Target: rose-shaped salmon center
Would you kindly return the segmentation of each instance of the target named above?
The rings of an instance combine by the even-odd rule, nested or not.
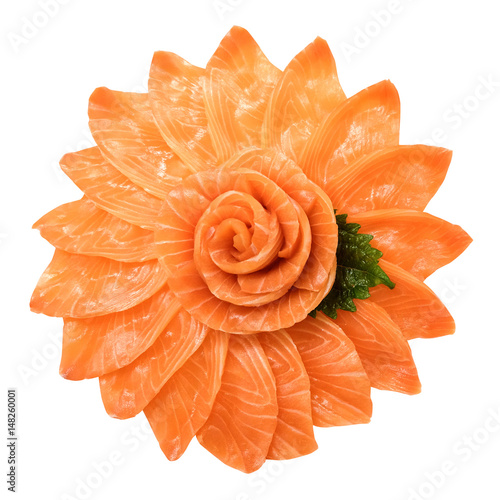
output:
[[[236,333],[251,333],[288,327],[305,318],[309,311],[316,307],[329,290],[335,277],[335,255],[337,244],[337,228],[330,200],[322,190],[308,179],[294,162],[276,153],[250,150],[222,167],[193,174],[167,195],[160,213],[155,237],[159,259],[169,275],[168,284],[185,309],[200,321],[215,329]]]
[[[213,294],[222,300],[240,305],[255,306],[265,304],[284,295],[299,277],[308,258],[311,246],[311,232],[308,220],[302,208],[286,195],[284,191],[269,182],[263,183],[261,174],[250,171],[240,172],[233,189],[217,197],[200,218],[195,231],[195,264]],[[242,180],[245,184],[246,193],[238,192]]]

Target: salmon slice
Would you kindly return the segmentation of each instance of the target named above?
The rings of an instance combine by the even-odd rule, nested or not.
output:
[[[65,318],[64,322],[62,355],[60,367],[60,373],[65,379],[78,380],[100,376],[128,365],[153,344],[157,337],[164,329],[180,308],[180,304],[165,284],[162,289],[146,300],[130,309],[102,316],[87,318]]]
[[[83,196],[83,199],[62,205],[46,214],[33,225],[33,229],[38,229],[41,235],[54,246],[67,252],[93,256],[99,256],[125,262],[140,262],[156,258],[154,239],[154,233],[129,223],[99,208],[89,199]]]
[[[455,322],[445,306],[429,287],[411,274],[398,266],[381,259],[380,264],[382,268],[396,285],[394,289],[379,285],[370,289],[371,296],[368,300],[374,302],[385,310],[401,330],[406,339],[421,338],[432,338],[452,334],[455,330]]]
[[[451,160],[452,152],[447,149],[423,145],[389,147],[361,157],[341,173],[330,178],[325,186],[325,190],[340,213],[347,213],[351,215],[364,211],[388,208],[393,208],[423,210],[442,184]]]
[[[219,162],[227,160],[239,150],[248,147],[261,145],[261,132],[265,109],[271,93],[281,72],[270,63],[256,42],[246,30],[235,26],[229,31],[208,63],[203,81],[203,96],[211,140]]]
[[[198,192],[206,199],[211,196],[209,183],[215,183],[220,195],[209,204],[196,223],[194,254],[195,264],[211,292],[220,299],[237,305],[252,306],[262,305],[282,297],[296,281],[308,259],[311,242],[311,229],[304,210],[281,189],[277,189],[268,177],[251,170],[245,171],[231,169],[227,171],[222,170],[218,174],[208,173],[198,178]],[[243,231],[249,232],[248,228],[254,228],[244,252],[248,251],[250,259],[235,254],[233,232],[222,231],[228,217],[233,218],[242,208],[247,210],[238,220],[244,225]],[[234,261],[232,268],[227,271],[217,265],[213,256],[220,254]],[[308,182],[300,169],[295,166],[295,173],[288,169],[289,174],[299,174]],[[270,235],[282,236],[276,242]],[[307,190],[307,184],[302,189]]]
[[[220,388],[229,339],[229,335],[223,332],[211,331],[207,335],[199,349],[172,375],[159,392],[145,408],[144,412],[158,441],[163,452],[169,460],[177,460],[184,452],[192,439],[207,420],[213,406],[215,398]]]
[[[395,391],[407,394],[416,394],[420,392],[421,386],[409,344],[398,327],[391,319],[387,312],[375,303],[371,303],[364,300],[356,300],[357,311],[353,313],[348,311],[338,310],[335,322],[354,344],[361,361],[373,388]]]
[[[168,52],[156,52],[152,61],[149,82],[149,97],[152,110],[161,134],[174,153],[178,155],[188,169],[193,172],[205,169],[214,165],[216,160],[208,130],[208,123],[203,101],[203,83],[202,78],[205,73],[204,69],[194,66],[175,54]]]
[[[224,463],[243,472],[250,473],[260,468],[265,461],[277,423],[278,408],[275,382],[273,374],[265,353],[256,336],[252,335],[239,336],[231,335],[221,385],[208,420],[197,434],[198,441],[210,452]]]
[[[61,168],[82,191],[100,208],[132,224],[148,229],[155,229],[155,219],[161,207],[161,200],[137,186],[104,159],[96,146],[79,152],[66,154],[61,160]]]
[[[284,296],[299,277],[302,269],[308,260],[308,251],[311,246],[311,233],[307,218],[302,209],[284,195],[282,217],[278,216],[269,225],[258,220],[268,218],[267,210],[249,196],[230,192],[226,198],[237,198],[240,204],[248,202],[260,205],[253,222],[249,221],[249,225],[262,226],[267,236],[272,234],[281,235],[281,228],[298,224],[299,230],[297,245],[299,250],[287,259],[277,259],[280,252],[279,243],[283,240],[278,237],[276,244],[273,238],[269,238],[270,248],[265,248],[252,259],[234,262],[233,266],[242,269],[242,274],[237,274],[220,268],[211,255],[221,255],[234,258],[233,245],[235,232],[220,231],[227,227],[225,216],[235,209],[231,206],[221,207],[221,210],[206,211],[198,223],[195,238],[195,264],[211,292],[218,298],[236,305],[249,306],[260,306]],[[215,230],[215,234],[210,238],[211,233]],[[260,256],[265,262],[260,262]],[[213,201],[211,208],[215,207]]]
[[[276,332],[258,334],[259,341],[267,357],[276,382],[276,386],[278,409],[277,425],[266,458],[276,460],[296,458],[311,453],[317,449],[317,444],[314,438],[309,378],[299,353],[292,339],[285,330]]]
[[[275,87],[267,105],[266,114],[262,131],[262,147],[271,147],[282,151],[290,158],[296,161],[300,158],[306,142],[315,128],[317,128],[326,115],[333,112],[346,98],[338,79],[336,64],[326,41],[319,37],[293,58],[283,72]]]
[[[329,279],[319,293],[292,288],[290,292],[280,298],[269,303],[252,307],[234,304],[220,300],[208,289],[205,282],[198,272],[194,264],[188,264],[182,268],[182,278],[177,275],[169,278],[170,285],[176,292],[182,304],[194,315],[205,321],[209,326],[233,333],[253,333],[259,331],[273,331],[280,328],[292,325],[306,316],[308,308],[314,308],[331,286],[334,280],[334,272],[331,273]],[[183,283],[183,279],[191,284],[191,293]]]
[[[173,186],[177,185],[190,172],[168,146],[160,133],[154,119],[149,102],[148,94],[144,94],[114,91],[102,87],[95,90],[89,99],[89,126],[93,136],[103,156],[114,166],[134,183],[153,195],[163,198]]]
[[[120,262],[105,258],[72,254],[56,248],[52,261],[40,278],[31,298],[30,306],[32,311],[50,316],[80,318],[98,316],[129,309],[149,298],[166,283],[166,275],[156,259],[142,263],[130,263]]]
[[[192,314],[212,328],[232,333],[252,333],[264,331],[272,331],[290,326],[300,321],[307,315],[307,311],[314,309],[331,288],[336,277],[333,270],[320,293],[307,290],[294,289],[279,299],[264,305],[253,307],[237,305],[222,301],[212,294],[193,263],[187,263],[182,269],[182,275],[178,274],[169,277],[168,282],[171,289],[175,291],[177,297],[184,307]]]
[[[322,313],[318,313],[316,318],[308,317],[303,321],[286,330],[290,335],[298,350],[310,379],[310,384],[313,424],[322,427],[366,423],[370,421],[372,410],[372,403],[370,397],[370,381],[366,374],[353,342],[349,339],[338,325]]]
[[[169,323],[167,327],[157,338],[153,344],[130,364],[113,372],[104,375],[99,378],[101,395],[106,411],[110,416],[121,419],[131,418],[141,412],[160,390],[167,381],[187,360],[198,348],[208,332],[208,328],[194,319],[185,310],[181,309]]]
[[[311,247],[308,259],[297,281],[293,282],[295,288],[316,291],[320,291],[324,285],[336,263],[336,252],[338,241],[338,230],[331,201],[325,193],[309,180],[295,164],[282,155],[263,151],[264,155],[261,162],[254,164],[252,168],[260,172],[273,181],[285,191],[290,198],[297,202],[307,216],[311,231]]]
[[[459,256],[469,245],[472,241],[471,237],[458,225],[454,225],[442,219],[419,211],[395,209],[384,209],[357,214],[349,219],[361,225],[361,233],[371,234],[374,238],[372,242],[373,246],[383,252],[384,259],[410,272],[422,281],[439,268],[449,263]]]
[[[340,175],[343,171],[360,158],[376,150],[399,145],[400,102],[397,90],[390,81],[383,81],[363,90],[345,101],[327,116],[311,135],[306,144],[298,162],[308,177],[319,186],[323,188],[334,178]]]
[[[185,309],[212,328],[232,333],[270,331],[289,326],[303,319],[322,299],[332,285],[335,274],[335,253],[337,242],[336,222],[329,199],[303,173],[292,161],[277,157],[265,157],[257,151],[252,151],[242,164],[236,163],[227,168],[201,172],[186,179],[182,186],[173,189],[166,198],[158,219],[158,228],[155,234],[158,255],[169,276],[169,285],[179,299]],[[205,247],[211,242],[216,242],[220,228],[216,224],[229,216],[234,217],[234,210],[252,209],[253,202],[257,202],[271,214],[276,214],[283,236],[284,245],[272,258],[278,260],[269,275],[259,272],[261,262],[245,258],[239,263],[245,266],[238,275],[216,268],[212,254],[222,248]],[[224,235],[228,254],[234,243],[233,232]],[[306,218],[299,217],[295,209],[302,203]],[[255,255],[260,254],[261,245],[252,240],[253,245],[248,246],[256,249]],[[306,245],[306,227],[310,227],[312,241]],[[268,239],[270,225],[265,225],[263,241]],[[280,183],[290,190],[290,195],[278,187]],[[295,272],[295,281],[287,280]],[[239,220],[247,228],[242,215]],[[301,262],[305,263],[300,274]]]

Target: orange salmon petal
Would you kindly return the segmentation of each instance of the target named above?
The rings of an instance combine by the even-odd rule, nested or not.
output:
[[[71,254],[62,250],[56,249],[51,262],[40,278],[31,298],[30,307],[33,312],[45,314],[49,316],[82,318],[103,315],[131,308],[147,299],[162,287],[166,281],[166,274],[156,259],[141,263],[130,263],[120,262],[105,258]]]
[[[154,233],[129,223],[99,208],[90,200],[84,197],[80,200],[64,204],[54,209],[45,215],[34,224],[33,228],[38,229],[41,235],[54,246],[67,252],[93,256],[99,256],[125,262],[140,262],[156,258],[154,239]]]
[[[236,336],[231,334],[221,386],[208,419],[197,435],[199,442],[209,451],[227,465],[247,473],[253,472],[261,467],[265,461],[277,423],[278,408],[274,376],[264,351],[255,335]]]
[[[372,410],[372,403],[370,397],[371,385],[353,343],[336,323],[322,313],[318,313],[316,318],[308,317],[287,330],[298,349],[310,379],[310,384],[313,421],[314,425],[322,427],[366,423],[370,421]]]
[[[89,99],[89,127],[96,142],[104,157],[123,174],[136,184],[155,196],[163,198],[173,186],[177,185],[189,172],[179,159],[168,146],[159,131],[154,119],[149,102],[148,94],[113,91],[103,87],[95,90]]]
[[[331,178],[327,183],[325,190],[340,213],[347,213],[351,215],[364,211],[388,208],[393,208],[423,210],[442,184],[451,160],[452,152],[443,148],[422,145],[389,147],[361,157],[340,174]]]
[[[334,271],[330,274],[323,288],[319,293],[303,289],[295,289],[279,299],[268,304],[256,307],[241,306],[222,301],[213,295],[208,289],[205,282],[193,263],[187,263],[182,269],[182,275],[176,275],[169,277],[169,286],[176,291],[176,295],[184,307],[201,319],[212,328],[238,334],[243,333],[247,334],[263,331],[273,331],[285,326],[290,326],[303,319],[306,314],[305,309],[313,310],[333,285],[335,275]],[[190,288],[186,288],[186,283],[191,284]]]
[[[176,371],[150,403],[145,407],[144,412],[158,441],[163,452],[169,460],[177,460],[184,452],[192,439],[207,420],[220,387],[226,357],[229,335],[223,332],[213,331],[208,334],[200,347],[184,364],[180,369]]]
[[[259,333],[258,338],[267,357],[276,381],[276,385],[278,409],[278,423],[267,455],[267,459],[291,459],[311,453],[318,448],[314,435],[311,408],[311,398],[309,378],[299,353],[293,341],[286,331],[282,330],[274,333]]]
[[[326,117],[308,140],[298,163],[310,179],[321,187],[327,186],[331,179],[339,175],[354,162],[363,156],[379,149],[398,145],[399,138],[400,103],[397,91],[392,83],[388,81],[383,81],[363,90],[345,101]]]
[[[78,380],[100,376],[118,369],[129,364],[147,349],[149,348],[180,308],[180,305],[166,285],[162,289],[145,301],[127,310],[107,315],[89,318],[65,318],[64,324],[62,357],[59,372],[65,379]]]
[[[318,37],[302,51],[296,55],[285,69],[275,87],[268,104],[262,134],[262,143],[264,147],[272,147],[283,151],[287,156],[296,161],[300,158],[306,142],[315,128],[320,124],[325,115],[330,113],[345,100],[345,95],[339,83],[335,62],[330,50],[326,41]]]
[[[104,375],[99,378],[102,399],[107,413],[113,417],[123,419],[130,418],[138,414],[156,395],[167,381],[187,360],[197,349],[201,344],[209,329],[194,319],[184,310],[180,309],[170,322],[167,327],[157,338],[151,346],[130,364],[113,372]]]
[[[391,318],[399,327],[406,339],[421,338],[432,338],[452,334],[455,330],[455,323],[448,310],[431,289],[410,273],[396,265],[381,259],[380,264],[382,268],[396,285],[393,291],[384,285],[379,285],[370,289],[371,296],[368,300],[372,301],[384,308]]]
[[[373,388],[401,392],[407,394],[416,394],[420,392],[421,386],[408,342],[398,327],[391,319],[385,310],[376,304],[363,300],[356,300],[356,312],[337,310],[337,317],[335,321],[354,344]]]
[[[82,191],[100,208],[132,224],[148,229],[154,229],[156,218],[161,206],[161,200],[137,186],[104,159],[96,146],[79,152],[66,154],[61,160],[61,168]]]
[[[150,104],[161,134],[174,153],[184,162],[186,167],[192,172],[203,170],[215,164],[215,155],[208,131],[208,123],[203,101],[202,77],[205,73],[204,69],[194,66],[175,54],[168,52],[155,52],[152,62],[149,81],[149,92]]]
[[[449,263],[459,256],[469,245],[472,241],[471,237],[458,225],[454,225],[440,218],[419,211],[395,209],[386,209],[361,213],[349,218],[353,222],[358,222],[361,226],[360,232],[370,234],[374,237],[372,245],[382,251],[384,255],[384,259],[410,272],[422,281],[439,268]]]
[[[222,41],[207,65],[206,75],[203,79],[204,100],[210,135],[219,162],[227,160],[240,149],[251,146],[261,146],[261,132],[265,109],[273,88],[281,72],[270,63],[250,34],[243,28],[233,27]]]

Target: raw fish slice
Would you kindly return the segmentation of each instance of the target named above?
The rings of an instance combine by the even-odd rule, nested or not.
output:
[[[184,452],[192,439],[207,420],[220,387],[226,357],[229,335],[223,332],[211,331],[206,337],[201,346],[165,384],[161,390],[145,408],[144,412],[158,441],[163,452],[169,460],[177,460]]]
[[[348,218],[352,222],[358,222],[361,226],[361,232],[373,235],[372,245],[383,252],[385,260],[397,265],[423,280],[439,268],[451,262],[461,254],[473,240],[460,226],[452,224],[444,220],[419,211],[395,209],[386,209],[360,213]]]
[[[84,197],[82,199],[59,206],[45,215],[33,225],[33,228],[38,229],[41,235],[54,246],[67,252],[93,256],[99,256],[126,262],[140,262],[156,258],[154,239],[154,233],[129,223],[99,208],[90,200]]]
[[[269,202],[265,208],[249,194],[230,191],[225,195],[219,196],[203,214],[196,225],[194,262],[197,268],[212,293],[220,299],[234,304],[246,306],[256,306],[268,303],[285,295],[300,275],[301,271],[308,259],[311,245],[311,231],[306,215],[299,205],[292,200],[283,192],[269,196]],[[236,204],[253,206],[255,216],[246,223],[261,230],[265,239],[272,242],[271,234],[285,235],[268,249],[266,243],[262,249],[255,242],[255,231],[246,249],[255,251],[257,259],[236,260],[232,267],[238,266],[236,273],[222,269],[213,260],[214,252],[234,258],[234,231],[226,231],[228,219],[234,213]],[[278,259],[283,253],[280,249],[280,242],[284,239],[282,249],[288,244],[297,244],[297,251],[287,258]],[[299,237],[292,237],[287,233],[286,228],[299,226]],[[260,177],[248,179],[249,182],[269,181]],[[269,223],[269,213],[275,216]],[[248,230],[246,224],[243,229]]]
[[[155,220],[161,206],[161,200],[137,186],[104,159],[96,146],[79,152],[66,154],[61,160],[61,168],[71,179],[97,206],[114,215],[132,224],[148,229],[155,229]]]
[[[267,455],[267,459],[289,459],[309,454],[318,449],[314,436],[311,408],[311,397],[309,379],[300,355],[290,336],[283,329],[277,332],[257,334],[259,341],[267,357],[276,381],[276,385],[278,409],[277,426]]]
[[[347,213],[351,215],[364,211],[388,208],[393,208],[423,210],[442,184],[451,160],[452,152],[446,149],[423,145],[413,145],[409,146],[399,146],[383,149],[361,157],[340,174],[332,177],[325,186],[325,190],[340,213]]]
[[[264,351],[255,335],[236,336],[231,335],[221,386],[209,418],[197,434],[198,441],[209,451],[227,465],[247,473],[253,472],[261,467],[265,461],[277,423],[278,408],[274,376]]]
[[[383,81],[361,91],[345,101],[326,117],[308,140],[298,162],[308,177],[319,186],[323,188],[333,179],[338,176],[353,163],[360,158],[374,151],[392,146],[397,146],[399,142],[400,106],[398,92],[390,81]]]
[[[333,112],[337,106],[345,100],[345,95],[339,83],[335,62],[330,50],[326,41],[318,37],[302,51],[295,56],[283,72],[275,87],[267,106],[266,115],[262,132],[262,143],[264,147],[272,147],[281,150],[290,158],[296,161],[300,158],[306,142],[313,132],[318,126],[326,115]]]
[[[207,251],[204,244],[214,227],[221,228],[217,221],[211,221],[207,223],[205,215],[198,222],[195,243],[195,249],[201,246],[200,251],[196,251],[194,256],[196,266],[212,293],[220,299],[234,304],[246,306],[256,306],[263,305],[284,296],[299,277],[302,269],[308,259],[309,250],[311,246],[311,238],[310,227],[306,216],[301,208],[287,197],[285,193],[281,193],[284,199],[283,209],[277,215],[273,207],[268,207],[269,212],[277,216],[278,223],[271,225],[262,223],[263,232],[267,235],[277,232],[278,236],[282,234],[281,228],[299,224],[299,237],[295,239],[285,237],[283,247],[290,242],[297,243],[297,251],[287,258],[280,258],[279,240],[277,245],[272,245],[270,251],[266,252],[266,248],[258,249],[258,256],[263,256],[264,264],[257,260],[246,260],[237,263],[242,270],[240,275],[220,269],[212,259],[210,253],[211,248]],[[233,257],[233,253],[230,245],[233,239],[230,234],[225,233],[218,241],[212,238],[209,243],[219,243],[214,251],[223,252],[227,255]],[[221,215],[221,211],[216,211],[209,214],[217,216]],[[254,222],[255,226],[260,226],[259,221],[255,217]],[[273,231],[272,226],[279,224],[278,229]],[[261,211],[267,215],[267,210],[261,207]],[[221,207],[231,210],[231,206]],[[220,231],[216,231],[216,236],[220,236]],[[268,266],[262,270],[267,260]],[[238,196],[242,202],[245,197]],[[248,245],[250,250],[255,245]],[[251,197],[247,195],[246,198],[251,201]],[[280,195],[274,198],[279,199]],[[200,245],[196,244],[201,241]]]
[[[31,298],[30,306],[32,311],[50,316],[80,318],[98,316],[129,309],[146,300],[161,288],[166,283],[166,275],[156,259],[142,263],[124,263],[101,257],[95,257],[72,254],[56,249],[51,262],[40,278]]]
[[[134,183],[154,195],[163,198],[171,188],[181,182],[184,177],[188,175],[189,171],[172,151],[163,138],[156,124],[150,107],[148,94],[133,93],[113,91],[103,87],[95,90],[89,99],[89,126],[95,140],[105,158]]]
[[[78,380],[100,376],[128,365],[149,348],[180,308],[180,304],[166,286],[146,300],[130,309],[107,315],[88,318],[64,318],[63,347],[60,368],[60,373],[65,379]]]
[[[173,374],[183,365],[202,343],[209,330],[206,326],[198,322],[181,308],[170,322],[167,327],[157,338],[151,346],[130,364],[113,372],[104,375],[99,378],[102,399],[106,410],[110,416],[121,419],[131,418],[141,412],[156,395]]]
[[[265,159],[260,165],[254,165],[254,169],[264,174],[278,185],[294,200],[299,204],[306,214],[311,230],[312,239],[310,253],[307,261],[298,280],[294,283],[294,287],[307,290],[320,291],[328,279],[329,273],[335,268],[336,256],[336,250],[338,242],[338,231],[333,213],[333,207],[328,196],[305,176],[301,170],[290,160],[285,161],[283,155],[271,155],[272,161]]]
[[[372,301],[383,308],[400,328],[403,334],[407,339],[420,338],[432,338],[452,334],[455,330],[455,322],[445,306],[430,288],[407,271],[391,263],[381,259],[380,264],[382,268],[396,285],[393,291],[382,284],[370,289],[371,297],[367,300]]]
[[[335,277],[335,269],[331,272],[322,290],[317,292],[301,289],[293,289],[283,297],[268,304],[256,307],[241,306],[222,301],[213,295],[207,287],[205,282],[198,272],[194,263],[187,263],[182,269],[182,274],[169,276],[169,285],[184,306],[193,316],[198,317],[212,328],[232,333],[252,333],[264,331],[271,331],[290,326],[300,321],[307,315],[307,311],[315,308],[331,288]],[[190,283],[190,288],[186,287],[186,283]]]
[[[344,332],[354,344],[371,384],[374,388],[401,392],[407,394],[416,394],[420,392],[421,386],[408,342],[398,327],[391,319],[385,310],[376,304],[363,300],[355,300],[357,311],[354,313],[338,309],[335,322]]]
[[[244,154],[225,168],[198,173],[185,180],[182,187],[174,188],[166,198],[158,219],[158,227],[155,236],[159,258],[169,276],[169,285],[179,299],[185,309],[212,328],[232,333],[270,331],[290,326],[306,317],[309,311],[316,307],[330,288],[335,277],[335,251],[337,243],[337,229],[330,200],[303,173],[295,164],[281,155],[267,156],[254,149],[251,153]],[[218,210],[220,197],[233,196],[233,191],[237,191],[240,198],[253,198],[279,219],[285,244],[278,254],[281,259],[288,260],[297,253],[305,252],[306,262],[299,277],[293,284],[277,278],[271,283],[266,283],[267,289],[274,288],[278,293],[286,283],[286,294],[266,304],[253,307],[223,300],[216,296],[216,284],[208,282],[215,276],[224,287],[224,282],[209,269],[204,274],[200,270],[207,254],[202,252],[203,245],[208,239],[203,233],[205,226],[204,214],[215,204]],[[301,247],[298,235],[302,226],[295,212],[295,203],[301,206],[308,219],[312,238],[309,255],[307,246]],[[252,277],[246,278],[249,268],[238,276],[238,284],[242,289],[232,291],[258,290],[257,283],[252,283]],[[242,204],[231,203],[227,205],[234,212],[233,204],[240,208]],[[289,195],[278,186],[285,185]],[[202,236],[195,239],[199,230]]]
[[[208,123],[203,101],[202,77],[205,73],[204,69],[194,66],[175,54],[168,52],[155,52],[152,62],[149,81],[149,93],[150,103],[157,124],[162,135],[167,143],[183,162],[188,169],[193,172],[206,169],[214,165],[216,159],[208,132]]]
[[[261,147],[261,131],[267,102],[280,73],[278,69],[271,64],[249,33],[241,27],[233,27],[222,41],[207,66],[203,83],[205,107],[210,135],[219,162],[227,160],[240,149],[251,146]]]
[[[370,381],[365,372],[354,345],[336,323],[322,313],[318,313],[316,318],[308,317],[303,321],[287,329],[300,354],[310,379],[310,385],[313,421],[314,425],[322,427],[366,423],[370,421],[372,410],[372,403],[370,397]]]

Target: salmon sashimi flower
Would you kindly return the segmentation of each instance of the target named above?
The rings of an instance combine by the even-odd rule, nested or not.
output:
[[[31,310],[64,319],[61,376],[73,380],[98,377],[104,407],[111,416],[122,419],[144,412],[168,460],[178,459],[195,436],[203,446],[227,465],[248,473],[256,470],[268,459],[289,459],[309,454],[317,448],[313,428],[370,422],[372,407],[370,388],[417,394],[420,384],[408,340],[453,334],[455,324],[447,309],[423,280],[462,253],[472,240],[460,227],[423,212],[443,181],[451,159],[451,152],[439,147],[399,144],[400,101],[395,87],[385,80],[347,98],[339,83],[335,62],[326,42],[319,37],[296,56],[282,72],[272,65],[246,30],[234,26],[223,40],[205,68],[195,67],[175,54],[157,51],[152,62],[148,93],[142,94],[96,89],[89,102],[90,127],[97,146],[63,156],[60,166],[84,194],[81,199],[59,206],[41,218],[34,226],[56,249],[32,296]]]

